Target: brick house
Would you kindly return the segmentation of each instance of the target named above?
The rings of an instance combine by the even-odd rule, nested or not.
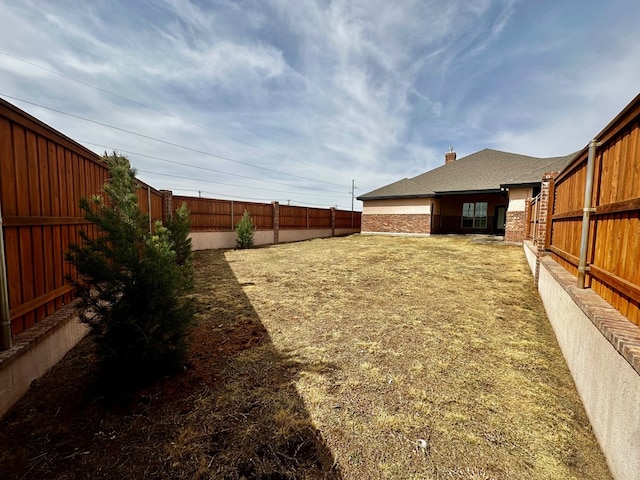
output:
[[[539,158],[489,149],[485,149],[457,160],[452,148],[445,156],[444,165],[412,178],[406,178],[359,196],[358,200],[363,200],[362,233],[410,235],[426,235],[444,233],[489,233],[505,235],[506,241],[523,241],[525,226],[525,201],[539,193],[544,173],[561,171],[575,154],[559,157]]]

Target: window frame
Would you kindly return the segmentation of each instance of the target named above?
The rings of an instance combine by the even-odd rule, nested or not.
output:
[[[461,228],[480,229],[486,229],[488,224],[488,202],[463,202],[461,221]]]

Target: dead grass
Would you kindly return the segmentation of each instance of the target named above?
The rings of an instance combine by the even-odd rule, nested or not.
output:
[[[354,236],[247,250],[200,252],[196,258],[198,325],[191,336],[189,362],[182,374],[162,380],[120,398],[105,400],[96,385],[90,341],[83,341],[0,422],[0,472],[10,479],[26,478],[321,479],[611,479],[545,315],[520,247],[479,244],[461,237],[401,238]]]
[[[534,287],[520,247],[476,244],[466,238],[436,237],[417,239],[355,236],[343,239],[320,240],[247,251],[230,251],[225,255],[277,349],[305,365],[331,365],[330,369],[302,369],[294,384],[345,478],[478,478],[559,479],[610,478]]]

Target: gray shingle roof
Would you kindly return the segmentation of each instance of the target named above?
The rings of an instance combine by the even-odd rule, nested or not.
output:
[[[574,154],[560,157],[540,158],[489,149],[485,149],[412,178],[406,178],[359,196],[358,200],[369,200],[411,197],[431,197],[440,194],[454,194],[458,193],[499,191],[502,184],[508,186],[527,185],[539,183],[544,173],[550,171],[560,171],[573,158]]]

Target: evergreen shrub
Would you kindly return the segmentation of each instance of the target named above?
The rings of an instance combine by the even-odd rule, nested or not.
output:
[[[255,227],[253,222],[248,211],[245,209],[243,215],[236,227],[236,232],[237,236],[236,243],[237,248],[244,249],[252,247],[254,243],[254,237]]]
[[[97,236],[81,231],[82,245],[72,244],[66,257],[75,267],[78,275],[75,281],[81,300],[81,320],[89,326],[95,337],[103,365],[109,372],[130,377],[139,377],[165,373],[178,365],[184,356],[186,335],[193,320],[194,309],[189,293],[193,285],[193,274],[191,242],[187,236],[189,231],[189,213],[184,204],[164,226],[158,221],[150,233],[148,217],[140,211],[136,191],[138,187],[134,171],[126,157],[114,153],[103,157],[110,169],[110,179],[103,186],[103,195],[81,200],[80,205],[86,219],[97,228]]]

